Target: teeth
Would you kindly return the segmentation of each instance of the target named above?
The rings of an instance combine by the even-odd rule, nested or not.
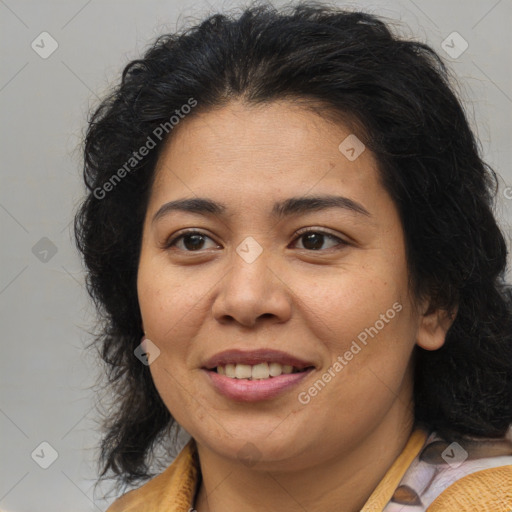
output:
[[[250,365],[241,364],[237,364],[235,367],[235,377],[238,379],[246,379],[250,378],[252,373],[252,369]]]
[[[281,375],[282,371],[283,373],[283,368],[281,364],[277,363],[270,363],[269,368],[269,370],[270,376],[275,377]]]
[[[236,365],[232,364],[227,364],[225,367],[225,375],[228,377],[233,378],[237,377],[235,375],[235,371]]]
[[[252,379],[256,380],[261,379],[265,379],[269,378],[270,374],[269,369],[269,365],[266,363],[261,363],[256,365],[252,366],[252,370],[251,375]]]
[[[283,365],[274,362],[268,363],[265,362],[254,365],[240,364],[227,364],[224,366],[218,366],[216,369],[217,373],[231,378],[256,380],[267,379],[270,377],[276,377],[282,374],[288,374],[300,372],[301,370],[290,365]]]

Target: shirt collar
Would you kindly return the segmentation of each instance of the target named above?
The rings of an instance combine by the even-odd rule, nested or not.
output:
[[[193,512],[195,499],[201,479],[199,462],[196,443],[192,438],[183,448],[171,465],[163,472],[139,488],[127,493],[117,500],[108,508],[107,512]],[[420,451],[428,436],[428,432],[418,427],[412,433],[401,453],[394,462],[362,508],[360,512],[381,512],[392,496],[403,475]]]

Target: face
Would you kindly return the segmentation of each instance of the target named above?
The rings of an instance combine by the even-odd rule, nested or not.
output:
[[[239,459],[247,447],[255,445],[259,464],[285,468],[311,465],[357,446],[380,425],[411,421],[411,354],[418,339],[428,348],[437,348],[444,339],[415,306],[409,292],[403,231],[396,207],[378,180],[377,162],[368,148],[359,154],[353,138],[338,146],[352,133],[348,127],[333,124],[307,110],[285,101],[254,108],[234,102],[220,110],[185,119],[175,129],[159,160],[145,220],[138,275],[138,297],[146,336],[161,352],[149,367],[156,386],[171,415],[204,447],[227,459]],[[220,363],[242,363],[223,370],[241,377],[255,374],[252,380],[236,379],[206,368],[217,364],[212,358],[228,350],[238,351],[220,359]],[[268,371],[289,371],[283,364],[291,358],[306,371],[265,378]],[[162,206],[181,199],[203,199],[215,204],[203,203]]]

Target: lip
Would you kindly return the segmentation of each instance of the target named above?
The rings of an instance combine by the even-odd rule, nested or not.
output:
[[[284,374],[266,379],[256,380],[240,379],[232,378],[219,374],[215,371],[204,369],[202,370],[206,375],[210,382],[217,391],[232,400],[240,402],[253,402],[271,399],[299,384],[305,378],[315,369],[311,368],[300,373]]]
[[[211,370],[219,366],[224,366],[227,364],[243,364],[254,365],[265,362],[275,362],[284,365],[290,365],[299,369],[303,369],[309,367],[315,367],[314,363],[303,360],[285,352],[272,349],[262,349],[247,351],[235,349],[231,349],[216,354],[204,363],[203,369],[207,370]],[[277,377],[273,377],[275,380]]]

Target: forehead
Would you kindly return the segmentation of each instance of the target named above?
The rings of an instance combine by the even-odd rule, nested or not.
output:
[[[367,194],[377,193],[381,188],[378,178],[377,161],[348,125],[333,121],[304,107],[288,101],[277,101],[268,104],[255,106],[233,102],[219,109],[197,113],[181,121],[174,129],[162,152],[156,168],[153,196],[168,196],[171,190],[178,195],[234,193],[246,198],[255,195],[258,190],[265,194],[303,195],[314,192],[329,193],[334,188],[345,188],[347,192],[365,189]]]

